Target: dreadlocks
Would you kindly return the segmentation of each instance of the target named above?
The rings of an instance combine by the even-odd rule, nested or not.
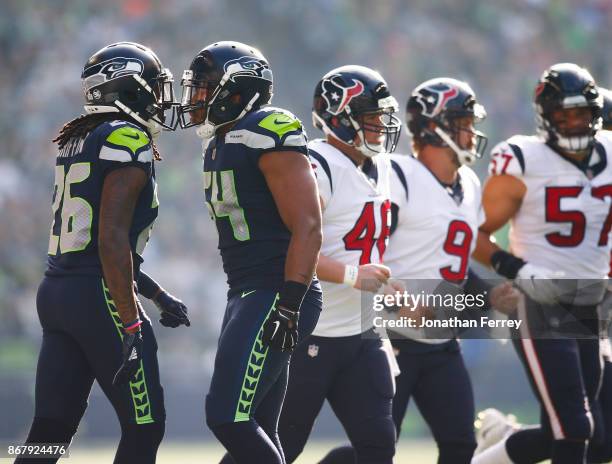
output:
[[[99,113],[97,114],[91,114],[81,115],[65,124],[60,130],[58,136],[52,141],[58,144],[60,150],[70,143],[71,139],[79,139],[84,137],[102,123],[123,118],[116,113]],[[153,153],[154,159],[159,162],[162,158],[155,144],[152,140],[151,145]]]

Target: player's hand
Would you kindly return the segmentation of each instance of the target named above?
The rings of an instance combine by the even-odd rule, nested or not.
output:
[[[115,387],[119,387],[128,383],[134,376],[140,367],[142,356],[142,352],[143,342],[140,330],[133,333],[124,333],[122,346],[123,360],[122,364],[114,377],[112,384]]]
[[[163,326],[168,327],[175,328],[181,325],[190,326],[190,321],[188,317],[188,312],[187,308],[183,302],[167,292],[161,291],[158,296],[153,299],[154,304],[156,305],[160,312],[161,317],[159,321]]]
[[[513,313],[516,310],[520,296],[520,292],[515,288],[514,288],[510,282],[505,282],[492,288],[490,292],[490,298],[491,306],[498,311],[504,314],[509,315]]]
[[[564,273],[559,271],[555,271],[527,263],[519,269],[515,282],[516,286],[522,290],[532,299],[542,304],[550,304],[555,303],[558,299],[559,293],[559,289],[554,280],[563,277]]]
[[[390,269],[386,265],[370,263],[370,264],[359,265],[357,280],[354,286],[355,288],[366,291],[375,293],[380,289],[382,285],[386,284],[391,275]]]
[[[402,294],[407,290],[404,284],[401,280],[393,279],[390,278],[383,287],[382,290],[383,293],[386,294],[396,295],[397,293]]]
[[[262,340],[263,344],[270,347],[271,349],[284,352],[293,350],[297,344],[298,336],[298,327],[299,311],[294,311],[278,305],[272,311],[264,324],[262,336]]]

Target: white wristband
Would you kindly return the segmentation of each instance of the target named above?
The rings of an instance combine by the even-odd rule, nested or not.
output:
[[[350,265],[346,265],[345,267],[343,283],[350,286],[350,287],[354,287],[357,281],[358,275],[358,270],[359,270],[358,266]]]

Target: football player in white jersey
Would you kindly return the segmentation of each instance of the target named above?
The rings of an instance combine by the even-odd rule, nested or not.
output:
[[[604,417],[604,443],[600,446],[589,446],[588,458],[591,463],[612,461],[612,347],[610,341],[610,313],[612,310],[612,289],[609,280],[607,295],[603,305],[604,319],[608,324],[608,328],[604,331],[602,339],[602,350],[605,361],[604,370],[604,377],[599,399]],[[599,88],[604,98],[603,109],[603,130],[612,131],[612,91],[608,89]],[[612,277],[612,266],[608,277]]]
[[[513,279],[526,295],[518,308],[518,316],[523,322],[513,341],[541,407],[541,426],[515,432],[473,459],[474,463],[538,462],[551,457],[553,464],[585,462],[586,443],[602,441],[601,412],[597,401],[602,379],[602,358],[598,338],[599,324],[597,308],[603,297],[609,266],[612,187],[612,134],[601,130],[602,98],[590,72],[572,63],[559,63],[545,70],[534,91],[538,136],[514,136],[493,148],[489,179],[484,187],[483,198],[486,220],[480,229],[475,257],[509,279]],[[510,253],[502,250],[490,239],[490,235],[510,220]],[[575,337],[565,336],[562,332],[570,323]]]
[[[389,92],[386,82],[379,73],[366,67],[350,65],[334,69],[321,78],[315,89],[313,113],[313,123],[326,134],[326,139],[309,141],[308,148],[317,178],[323,214],[323,242],[317,272],[323,287],[324,303],[320,318],[310,339],[293,353],[287,393],[279,425],[279,434],[287,462],[293,462],[302,451],[315,420],[326,398],[345,429],[360,463],[383,464],[392,463],[395,447],[395,433],[391,412],[394,387],[388,352],[384,350],[382,341],[373,330],[372,315],[362,307],[360,290],[375,291],[390,277],[389,269],[381,263],[387,243],[391,218],[389,184],[391,167],[386,153],[394,150],[402,127],[396,115],[397,102]]]
[[[463,285],[465,293],[480,294],[495,304],[516,302],[516,292],[507,284],[494,289],[469,269],[469,258],[476,244],[478,229],[485,219],[481,204],[481,188],[479,179],[469,166],[482,155],[486,144],[486,135],[474,129],[474,124],[484,120],[486,113],[483,106],[477,103],[475,93],[467,83],[452,78],[435,78],[420,84],[412,93],[408,101],[406,117],[415,156],[392,155],[392,200],[395,219],[385,261],[396,278],[409,279],[407,284],[418,282],[417,287],[443,280]],[[473,428],[474,416],[474,399],[470,380],[456,338],[428,338],[424,332],[416,328],[388,329],[401,372],[397,379],[397,390],[393,404],[393,416],[398,435],[411,396],[431,429],[439,450],[438,464],[470,464],[476,444]],[[470,316],[476,308],[469,308],[462,312],[454,311],[452,316]]]

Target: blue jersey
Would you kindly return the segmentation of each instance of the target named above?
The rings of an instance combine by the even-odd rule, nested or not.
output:
[[[53,216],[49,242],[47,275],[81,274],[102,276],[101,264],[98,254],[98,229],[102,189],[106,174],[115,169],[130,166],[139,167],[146,172],[148,180],[137,201],[132,219],[129,236],[135,267],[142,262],[140,256],[149,238],[150,232],[158,213],[158,204],[151,143],[146,132],[139,126],[125,121],[117,120],[102,123],[84,137],[73,139],[57,154],[52,208]]]
[[[240,120],[226,133],[211,139],[204,151],[204,180],[206,201],[211,217],[215,222],[219,237],[219,248],[231,293],[252,288],[264,288],[279,289],[284,280],[284,266],[291,234],[283,222],[263,174],[258,166],[259,157],[264,153],[274,151],[292,151],[307,155],[306,136],[300,121],[290,112],[275,107],[266,107],[250,113]]]

